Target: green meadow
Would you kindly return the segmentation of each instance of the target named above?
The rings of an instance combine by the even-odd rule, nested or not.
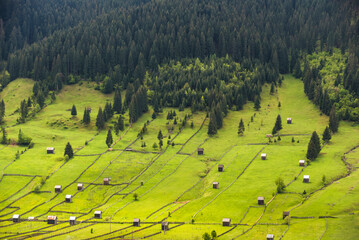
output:
[[[216,135],[210,137],[207,133],[209,120],[204,112],[191,113],[189,108],[181,112],[172,108],[165,108],[155,119],[151,118],[153,110],[149,110],[136,123],[129,125],[128,110],[125,114],[125,130],[114,136],[114,143],[109,150],[105,142],[107,131],[97,132],[95,124],[98,108],[104,108],[106,101],[112,101],[113,95],[104,95],[87,82],[66,86],[56,95],[56,99],[25,123],[14,125],[19,115],[17,111],[22,100],[31,96],[34,81],[27,79],[18,79],[10,83],[0,94],[6,105],[6,130],[10,139],[17,139],[19,130],[33,139],[34,147],[29,149],[15,145],[0,145],[0,239],[179,239],[202,239],[203,233],[215,231],[220,239],[266,239],[267,234],[274,234],[276,239],[359,239],[359,147],[359,126],[351,122],[341,121],[339,130],[328,143],[324,145],[318,158],[304,167],[299,166],[299,160],[305,159],[307,148],[312,132],[316,131],[321,136],[329,120],[304,94],[302,81],[286,74],[283,83],[274,94],[270,94],[270,85],[263,86],[260,111],[255,111],[253,102],[248,102],[241,111],[230,111],[223,121],[223,126]],[[265,134],[271,134],[278,113],[281,115],[283,128],[279,133],[281,140],[275,136],[270,143]],[[74,147],[75,156],[67,162],[64,158],[64,151],[67,141]],[[91,124],[85,126],[82,122],[83,109],[91,107]],[[280,176],[287,186],[283,193],[277,194],[275,182]],[[153,147],[160,129],[164,137],[162,149]],[[177,112],[178,123],[167,119],[167,113],[172,110]],[[245,130],[242,137],[237,134],[240,119],[244,120]],[[57,216],[58,224],[47,224],[46,220],[49,215]],[[77,225],[69,225],[69,216],[77,216]],[[231,218],[231,226],[222,226],[222,218]],[[169,222],[169,231],[161,231],[161,222]],[[70,111],[74,103],[79,114],[72,118]],[[147,131],[141,139],[137,135],[146,123]],[[111,129],[119,116],[116,115],[107,124]],[[94,219],[94,211],[102,211],[102,219]],[[20,215],[20,223],[13,223],[12,218],[14,214]],[[142,221],[139,227],[133,225],[133,218],[138,218]],[[46,147],[55,147],[55,154],[47,154]],[[54,185],[62,185],[62,191],[55,194]],[[303,183],[303,175],[310,175],[310,183]],[[265,205],[258,205],[258,196],[264,197]],[[186,115],[190,115],[184,128],[181,121]],[[65,195],[72,195],[72,203],[65,202]],[[224,164],[224,172],[218,172],[218,164]],[[103,184],[103,178],[110,178],[109,186]],[[204,148],[204,155],[198,155],[197,148]],[[267,160],[261,160],[261,153],[267,153]],[[219,182],[219,189],[213,189],[213,182]],[[77,183],[83,183],[83,190],[77,190]],[[287,124],[286,118],[293,118],[292,124]],[[289,217],[283,218],[283,211],[289,212]],[[28,221],[28,217],[35,217],[35,221]]]

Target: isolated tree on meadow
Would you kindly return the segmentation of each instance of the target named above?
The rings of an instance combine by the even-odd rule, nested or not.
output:
[[[324,140],[322,141],[329,141],[331,138],[331,134],[328,126],[327,126],[324,131],[322,139]]]
[[[73,105],[71,110],[71,114],[72,116],[76,116],[77,114],[76,106],[74,105]]]
[[[214,239],[217,237],[217,234],[215,230],[212,230],[211,235],[213,240]]]
[[[103,129],[105,125],[105,123],[102,110],[100,106],[96,120],[96,125],[98,129],[99,130]]]
[[[163,135],[160,129],[157,137],[160,141],[163,137]]]
[[[273,127],[272,134],[278,133],[277,132],[282,129],[282,125],[281,116],[278,114],[275,124],[274,129]]]
[[[89,124],[91,120],[90,117],[90,113],[89,109],[85,108],[83,118],[83,123],[85,124]]]
[[[286,187],[286,185],[284,183],[283,179],[280,177],[278,177],[275,182],[275,183],[277,187],[277,191],[278,193],[282,193]]]
[[[112,146],[113,140],[112,133],[110,129],[109,128],[107,135],[106,141],[106,145],[110,148],[111,144]]]
[[[202,236],[203,240],[211,240],[211,238],[210,234],[206,232],[206,234],[205,232]]]
[[[336,110],[334,105],[333,104],[331,111],[330,110],[329,123],[329,127],[332,132],[335,133],[338,131],[339,124],[339,120],[337,116],[336,115]]]
[[[70,159],[72,158],[74,153],[73,154],[73,150],[71,144],[68,142],[65,148],[64,156],[66,156],[66,154],[69,158]]]
[[[2,128],[2,135],[1,142],[0,143],[3,144],[7,144],[8,142],[6,129],[3,127]]]
[[[321,149],[320,146],[320,141],[318,136],[316,132],[314,131],[308,145],[306,157],[311,160],[314,161],[312,160],[316,159]]]
[[[243,135],[243,134],[245,130],[244,124],[243,121],[242,117],[239,124],[238,133],[239,135]]]

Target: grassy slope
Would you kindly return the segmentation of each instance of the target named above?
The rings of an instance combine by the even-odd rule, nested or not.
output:
[[[247,145],[254,143],[267,143],[266,134],[271,132],[277,114],[281,114],[283,122],[282,134],[310,134],[315,130],[321,134],[328,123],[328,117],[320,115],[318,110],[305,98],[302,82],[287,75],[283,84],[275,95],[269,95],[269,86],[264,87],[260,112],[253,111],[253,103],[248,103],[242,111],[229,113],[224,120],[224,126],[215,137],[207,139],[207,119],[203,128],[186,143],[181,151],[192,156],[176,154],[183,145],[167,146],[165,138],[163,149],[152,149],[152,144],[157,141],[157,135],[160,128],[164,136],[171,135],[172,139],[179,131],[178,124],[172,134],[166,129],[174,122],[166,120],[168,108],[147,126],[148,131],[143,138],[130,145],[132,149],[148,151],[163,151],[162,156],[158,153],[141,153],[121,152],[133,142],[144,123],[151,119],[151,112],[144,114],[127,133],[120,133],[121,140],[113,147],[115,151],[106,153],[101,156],[76,156],[50,177],[42,187],[41,191],[53,191],[49,193],[30,194],[11,205],[22,208],[16,213],[24,213],[37,204],[53,199],[22,217],[43,215],[39,219],[44,219],[52,213],[47,211],[66,211],[53,213],[61,220],[66,220],[71,215],[81,216],[81,220],[91,219],[94,210],[102,210],[104,221],[129,221],[138,216],[143,221],[160,221],[171,214],[167,221],[183,221],[189,223],[194,216],[195,223],[220,223],[223,217],[230,217],[233,223],[237,223],[243,218],[242,222],[250,226],[239,226],[229,233],[223,235],[220,239],[254,239],[263,238],[267,232],[275,234],[277,239],[287,229],[287,225],[258,225],[242,236],[245,231],[261,217],[264,207],[257,207],[257,196],[264,196],[266,203],[271,199],[276,188],[274,182],[280,175],[287,185],[301,171],[297,161],[304,158],[310,136],[294,136],[296,142],[292,143],[292,136],[283,136],[281,141],[270,145]],[[283,211],[291,210],[291,216],[315,216],[314,219],[293,219],[283,239],[318,239],[326,229],[323,239],[336,239],[345,232],[346,239],[355,239],[359,236],[358,221],[358,177],[357,172],[313,194],[303,205],[298,205],[305,199],[301,194],[304,190],[311,192],[322,187],[321,179],[325,174],[328,182],[346,173],[345,167],[341,160],[342,154],[359,143],[355,141],[359,128],[343,121],[339,132],[323,150],[319,158],[309,166],[286,190],[291,194],[280,194],[269,204],[259,223],[285,223],[281,217]],[[93,124],[88,127],[82,126],[79,119],[71,119],[69,110],[74,102],[80,115],[84,106],[91,106],[93,110],[91,116],[94,121],[98,107],[112,97],[103,95],[84,86],[65,86],[55,102],[39,113],[33,120],[14,128],[9,129],[10,137],[15,138],[19,127],[36,141],[35,148],[28,151],[6,169],[4,173],[15,173],[36,174],[46,176],[63,163],[61,158],[66,141],[70,141],[75,148],[83,145],[85,140],[96,137],[77,154],[82,155],[103,153],[108,149],[105,145],[106,131],[97,135]],[[99,235],[129,226],[125,224],[98,224],[87,227],[83,224],[63,229],[69,223],[62,223],[47,229],[58,234],[85,227],[66,236],[75,239]],[[157,235],[152,239],[201,239],[202,233],[214,230],[219,234],[229,229],[218,225],[185,225]],[[193,114],[194,130],[187,126],[173,141],[178,144],[184,144],[199,128],[205,117],[204,113]],[[31,179],[6,176],[0,186],[8,197]],[[158,232],[161,226],[157,225],[132,234],[133,227],[100,238],[114,237],[128,233],[136,239]],[[47,226],[43,223],[28,223],[24,222],[4,228],[8,231],[24,232]],[[132,183],[122,190],[123,186],[87,185],[91,182],[101,183],[103,177],[111,177],[111,184]],[[31,189],[31,184],[25,189],[0,205],[1,209]],[[246,129],[243,138],[236,134],[240,118],[244,120]],[[68,186],[59,196],[53,193],[54,184]],[[358,164],[358,153],[354,151],[346,156],[351,163]],[[56,147],[56,154],[50,156],[43,151],[49,144]],[[196,156],[195,150],[201,143],[205,150],[205,156]],[[75,194],[72,204],[62,203],[66,194]],[[0,151],[10,156],[16,154],[9,145]],[[255,155],[264,147],[262,151],[268,154],[268,159],[264,161]],[[85,182],[86,189],[77,193],[76,182]],[[302,183],[303,174],[309,174],[311,179],[309,184]],[[225,164],[225,171],[221,174],[217,170],[217,164]],[[337,216],[335,219],[317,219],[323,215]],[[12,179],[14,188],[1,187]],[[212,189],[212,181],[220,182],[219,189]],[[284,122],[287,117],[293,117],[293,124],[289,125]],[[180,120],[190,111],[178,113]],[[137,193],[139,200],[134,202],[133,193]],[[50,236],[55,233],[49,233],[35,238]],[[141,142],[146,142],[147,147],[141,148]],[[6,214],[10,210],[4,209],[0,214]],[[249,163],[248,168],[236,179]],[[278,108],[278,100],[283,107]],[[129,195],[112,195],[116,193]],[[0,226],[9,223],[1,222]],[[58,239],[64,239],[62,234]],[[9,215],[0,218],[6,219]]]

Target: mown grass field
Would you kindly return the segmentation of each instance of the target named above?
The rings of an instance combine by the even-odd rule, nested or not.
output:
[[[119,239],[202,239],[203,233],[215,230],[220,239],[265,239],[267,233],[275,234],[275,239],[359,239],[359,177],[357,169],[359,162],[359,149],[352,149],[359,145],[359,127],[349,122],[341,122],[339,132],[324,146],[318,159],[304,168],[299,166],[298,161],[305,158],[307,146],[312,132],[316,131],[321,135],[329,120],[303,95],[303,82],[288,75],[275,94],[269,95],[269,86],[263,87],[261,108],[258,112],[253,109],[253,103],[247,103],[242,111],[230,111],[224,119],[223,127],[213,138],[207,135],[208,120],[203,112],[193,113],[185,128],[166,119],[167,112],[175,109],[165,109],[155,120],[151,121],[152,109],[132,125],[126,124],[125,130],[115,137],[117,141],[110,152],[105,143],[106,131],[97,132],[94,125],[98,107],[113,99],[113,95],[103,95],[86,84],[67,86],[56,96],[56,100],[38,113],[35,117],[26,123],[7,128],[8,136],[16,140],[19,128],[35,142],[34,148],[27,150],[16,145],[0,146],[0,239]],[[21,79],[9,84],[0,95],[9,106],[16,96],[31,96],[33,81]],[[271,132],[278,114],[282,117],[281,141],[269,143],[265,135]],[[12,114],[22,99],[6,109],[6,119],[8,126],[15,122],[18,114]],[[75,157],[66,162],[63,157],[66,142],[70,142],[76,152]],[[92,123],[86,127],[81,123],[83,108],[92,107],[91,117]],[[276,194],[275,179],[282,177],[287,187],[285,193]],[[160,129],[164,136],[162,149],[152,149],[153,142],[158,142],[157,135]],[[241,117],[246,125],[243,137],[236,134]],[[56,215],[59,223],[51,226],[45,222],[48,215]],[[148,120],[147,132],[142,139],[138,138],[139,131]],[[73,103],[77,106],[78,116],[74,118],[69,114]],[[21,223],[12,223],[12,214],[21,214]],[[232,226],[222,227],[222,218],[231,218]],[[161,231],[161,221],[169,221],[169,231]],[[68,220],[70,216],[77,216],[77,225],[70,226]],[[102,219],[93,219],[95,209],[103,212]],[[141,218],[141,227],[131,226],[134,218]],[[266,205],[258,206],[257,196],[264,196]],[[183,112],[176,111],[179,120],[191,111],[187,109]],[[55,154],[45,154],[48,146],[55,147]],[[62,193],[54,193],[54,185],[62,185]],[[73,203],[65,203],[66,194],[73,195]],[[303,175],[310,175],[310,183],[302,183]],[[282,220],[282,211],[290,211],[290,217]],[[204,156],[197,155],[197,147],[204,147]],[[101,184],[105,177],[111,178],[110,185]],[[218,172],[217,164],[224,164],[224,172]],[[83,191],[77,191],[77,183],[84,183]],[[293,124],[286,124],[286,117],[293,117]],[[260,160],[260,153],[267,153],[267,160]],[[212,182],[219,182],[219,189],[213,189]],[[36,217],[37,221],[26,221],[29,216]],[[112,127],[118,115],[107,124]],[[167,146],[167,139],[176,144]],[[324,174],[326,178],[326,185],[321,181]],[[15,160],[15,154],[24,152]],[[128,123],[128,112],[124,117]],[[144,141],[147,147],[140,147]],[[135,201],[134,192],[139,197]],[[347,167],[352,170],[349,176]],[[193,120],[194,128],[189,126]],[[168,131],[173,125],[174,131]]]

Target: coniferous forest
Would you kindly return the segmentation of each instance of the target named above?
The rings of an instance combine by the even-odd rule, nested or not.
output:
[[[162,239],[266,239],[273,239],[272,232],[281,239],[342,239],[343,233],[348,233],[348,239],[359,239],[358,222],[358,169],[359,99],[359,0],[0,0],[0,187],[0,228],[4,229],[0,238],[61,237],[68,235],[104,239],[127,238],[131,234],[134,239],[158,237]],[[59,224],[42,232],[44,222],[53,224],[50,214],[58,214]],[[36,224],[15,225],[35,215]],[[69,216],[71,229],[61,228]],[[130,227],[140,227],[140,216],[145,227],[135,231]],[[161,232],[150,228],[161,223]],[[115,224],[130,224],[122,229]],[[81,219],[77,228],[76,217]]]

